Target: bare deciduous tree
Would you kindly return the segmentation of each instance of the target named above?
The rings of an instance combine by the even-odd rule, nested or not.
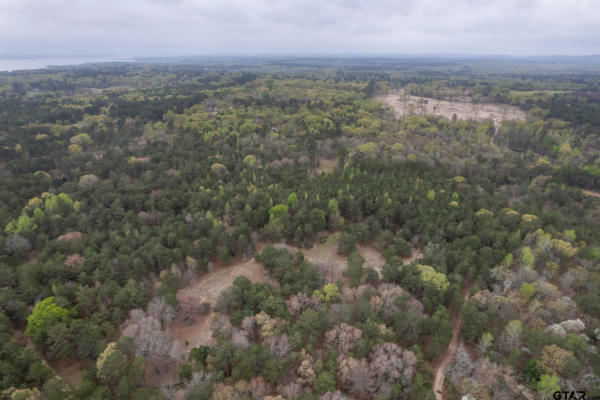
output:
[[[341,323],[325,333],[325,338],[327,343],[337,346],[338,349],[341,354],[347,354],[351,349],[362,337],[362,331],[359,329],[345,323]]]
[[[350,400],[350,398],[345,395],[345,394],[338,390],[332,392],[328,392],[320,396],[319,400]]]
[[[462,378],[470,376],[473,372],[475,367],[475,363],[471,359],[462,342],[458,348],[456,354],[453,364],[449,367],[448,374],[454,382],[459,382]]]
[[[375,346],[370,356],[371,360],[370,369],[374,377],[376,393],[385,397],[391,396],[392,390],[393,383],[401,383],[406,393],[409,389],[414,375],[417,358],[413,352],[408,350],[402,350],[401,347],[393,343],[386,343]]]
[[[282,385],[278,386],[277,391],[282,394],[281,395],[285,396],[286,399],[295,398],[299,396],[303,393],[303,386],[296,382],[292,382],[285,385]]]
[[[236,329],[234,329],[234,330],[231,337],[231,342],[233,346],[245,349],[249,347],[250,343],[247,336],[243,331]]]
[[[349,368],[345,378],[346,384],[350,393],[356,396],[360,399],[371,399],[374,391],[374,381],[371,369],[366,359],[363,359],[358,362]]]
[[[207,298],[198,298],[194,296],[181,294],[177,294],[178,308],[178,312],[180,316],[185,322],[190,324],[193,323],[196,317],[207,314],[210,310],[210,303]]]
[[[295,318],[302,314],[306,309],[310,307],[314,307],[320,303],[318,299],[309,296],[304,293],[299,293],[296,295],[292,296],[286,301],[287,309],[291,316]]]
[[[285,333],[281,335],[274,335],[267,338],[265,342],[269,345],[270,350],[273,355],[279,358],[284,358],[288,356],[291,350],[291,346],[290,344],[289,337]]]
[[[165,298],[161,296],[153,298],[148,304],[147,309],[147,315],[151,316],[160,321],[164,325],[171,323],[175,318],[176,313],[174,308],[166,302]]]
[[[264,380],[261,376],[257,376],[252,378],[248,384],[247,389],[251,396],[253,400],[262,400],[267,394],[271,392],[271,388]]]
[[[297,371],[298,377],[297,382],[305,386],[309,386],[316,377],[316,374],[313,368],[314,364],[314,360],[312,356],[306,353],[303,349],[301,354],[303,358]]]
[[[183,349],[168,336],[162,329],[162,325],[159,319],[146,314],[140,310],[131,310],[130,317],[125,323],[125,328],[122,333],[122,336],[127,336],[132,338],[134,343],[137,356],[142,357],[152,365],[156,374],[161,374],[159,366],[164,365],[166,374],[171,363],[174,362],[178,363],[185,358]]]

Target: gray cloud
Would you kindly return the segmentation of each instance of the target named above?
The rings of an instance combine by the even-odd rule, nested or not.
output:
[[[596,0],[311,0],[0,0],[0,54],[99,54],[125,56],[155,55],[184,55],[250,53],[438,53],[533,54],[599,54],[600,14]]]

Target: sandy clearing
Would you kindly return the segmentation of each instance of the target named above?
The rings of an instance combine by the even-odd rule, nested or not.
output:
[[[327,282],[334,283],[339,279],[345,281],[344,273],[347,267],[347,257],[343,256],[337,254],[337,242],[339,238],[339,232],[328,236],[326,243],[317,244],[309,249],[301,249],[285,244],[273,244],[277,248],[285,248],[292,252],[302,251],[306,259],[318,267],[325,278]],[[370,245],[361,244],[357,244],[357,251],[365,258],[364,268],[373,267],[377,272],[381,273],[382,269],[386,262],[386,260],[382,253]],[[411,256],[402,259],[404,264],[408,264],[418,259],[422,258],[423,254],[419,249],[413,249]]]
[[[419,249],[417,248],[413,248],[413,249],[410,256],[408,257],[404,257],[402,258],[404,265],[409,264],[422,258],[423,256],[423,252]]]
[[[600,198],[600,192],[598,192],[587,190],[582,189],[582,192],[587,195]]]
[[[292,252],[302,251],[307,260],[318,267],[321,273],[325,278],[328,283],[334,283],[340,280],[346,282],[347,278],[343,275],[347,267],[347,257],[337,254],[337,245],[340,234],[338,232],[328,236],[324,243],[318,243],[308,249],[302,249],[282,243],[274,244],[275,248],[285,248]],[[357,251],[365,258],[364,268],[371,267],[380,273],[386,261],[382,254],[371,246],[367,245],[357,244]]]
[[[319,166],[315,171],[320,174],[321,173],[331,173],[338,165],[338,160],[336,159],[320,159],[319,162]]]
[[[234,263],[229,266],[222,266],[200,277],[200,279],[190,286],[179,290],[178,295],[189,296],[200,301],[206,299],[210,302],[212,308],[214,307],[222,291],[232,285],[235,279],[239,276],[244,276],[253,282],[270,282],[271,280],[261,264],[253,258],[247,261]],[[211,334],[214,312],[210,311],[208,314],[195,318],[193,323],[186,322],[179,318],[169,327],[170,334],[183,345],[188,353],[192,348],[202,345],[212,345],[217,344]],[[265,245],[258,246],[257,254],[259,253]],[[187,341],[188,345],[184,345]]]
[[[451,120],[454,114],[460,119],[469,119],[480,121],[490,118],[494,121],[495,128],[504,120],[526,120],[527,114],[516,107],[504,104],[496,104],[492,103],[476,104],[466,101],[450,101],[409,95],[405,95],[403,90],[376,97],[375,100],[380,101],[394,109],[398,118],[402,118],[409,115],[439,115]]]
[[[274,247],[281,249],[284,248],[293,253],[300,251],[304,254],[305,259],[316,266],[322,275],[328,283],[333,283],[346,278],[342,275],[346,269],[346,257],[337,254],[337,239],[340,234],[334,234],[329,236],[326,242],[317,244],[308,249],[302,249],[283,243],[274,244]]]
[[[213,271],[202,275],[198,281],[193,284],[178,291],[178,293],[187,295],[208,297],[212,306],[214,306],[221,292],[232,284],[236,277],[240,276],[244,276],[253,281],[267,282],[270,279],[261,264],[252,257],[249,261],[234,263],[228,266],[220,266]]]
[[[364,263],[365,268],[371,267],[380,273],[381,273],[383,266],[386,262],[386,260],[382,254],[377,250],[371,246],[358,244],[357,245],[358,252],[362,255],[365,260],[365,265]]]

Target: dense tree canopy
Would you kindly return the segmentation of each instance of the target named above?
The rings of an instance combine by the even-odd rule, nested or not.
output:
[[[576,386],[592,393],[598,390],[600,323],[600,237],[597,192],[600,186],[598,75],[518,74],[518,70],[478,72],[483,66],[413,65],[287,65],[274,62],[262,66],[112,65],[0,74],[0,389],[2,396],[41,395],[45,398],[159,398],[177,395],[187,398],[384,399],[432,399],[432,370],[451,344],[452,329],[460,318],[462,345],[451,358],[445,389],[449,396],[517,398],[517,388],[544,396],[557,388]],[[473,106],[493,102],[521,107],[528,117],[495,125],[490,121],[412,113],[400,118],[376,99],[399,89],[424,101],[470,99]],[[232,277],[212,302],[181,291],[185,287],[242,265],[246,276]],[[77,360],[86,370],[78,384],[68,385],[47,367]],[[189,325],[203,320],[213,333],[186,343]]]

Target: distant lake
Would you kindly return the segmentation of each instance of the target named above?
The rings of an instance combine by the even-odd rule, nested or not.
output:
[[[85,63],[108,62],[132,62],[132,59],[99,57],[51,57],[29,58],[0,58],[0,72],[37,69],[42,69],[51,66],[79,65]]]

